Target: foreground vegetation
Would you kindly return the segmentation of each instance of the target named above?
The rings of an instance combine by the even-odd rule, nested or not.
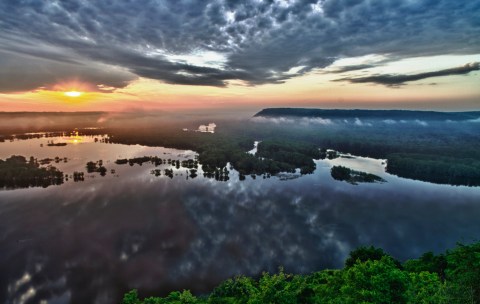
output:
[[[175,291],[164,297],[151,297],[140,299],[135,289],[124,295],[123,304],[212,303],[351,303],[463,303],[480,303],[480,242],[469,245],[460,245],[444,254],[436,255],[430,252],[424,254],[419,258],[400,263],[380,249],[372,247],[362,247],[350,253],[343,269],[335,270],[325,270],[306,275],[287,274],[281,268],[277,274],[264,273],[258,279],[240,276],[224,281],[209,294],[197,297],[193,295],[187,290],[181,292]]]

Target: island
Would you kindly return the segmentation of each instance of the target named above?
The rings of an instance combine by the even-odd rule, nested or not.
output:
[[[369,183],[382,182],[386,182],[384,179],[376,175],[364,172],[353,170],[349,168],[342,166],[333,166],[331,169],[331,176],[336,180],[345,181],[351,184],[356,185],[359,183]]]

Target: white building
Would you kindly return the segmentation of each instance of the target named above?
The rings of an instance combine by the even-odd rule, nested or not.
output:
[[[216,126],[216,124],[214,123],[210,123],[207,125],[200,125],[198,129],[199,132],[205,132],[214,133]]]

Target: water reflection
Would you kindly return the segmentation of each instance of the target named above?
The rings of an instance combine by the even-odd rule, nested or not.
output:
[[[286,181],[275,178],[239,181],[237,172],[231,171],[226,183],[204,178],[187,179],[183,168],[171,179],[162,175],[157,177],[149,173],[155,166],[146,163],[141,166],[116,165],[114,159],[148,155],[194,157],[195,153],[190,151],[88,142],[62,147],[40,148],[38,139],[0,143],[0,158],[21,152],[26,144],[32,145],[36,157],[69,156],[69,163],[59,163],[63,170],[77,170],[89,160],[103,160],[108,169],[115,169],[118,175],[96,176],[79,183],[70,182],[44,189],[34,188],[0,192],[0,302],[38,302],[44,299],[52,303],[118,303],[122,293],[132,288],[139,288],[142,293],[163,294],[173,289],[191,289],[195,292],[207,292],[221,280],[237,274],[256,275],[265,270],[274,271],[281,265],[291,272],[308,272],[328,267],[338,267],[351,249],[363,244],[381,246],[399,259],[414,257],[428,250],[442,251],[460,241],[478,238],[480,207],[480,188],[444,186],[403,179],[386,174],[381,160],[362,158],[343,158],[316,161],[317,169],[314,174]],[[353,185],[332,180],[329,170],[335,164],[380,175],[387,183]]]

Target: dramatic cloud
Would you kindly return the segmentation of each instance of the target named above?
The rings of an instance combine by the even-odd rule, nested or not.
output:
[[[137,76],[125,70],[125,69],[99,63],[59,61],[41,58],[34,58],[28,55],[5,52],[0,51],[0,93],[7,93],[27,91],[41,88],[55,90],[63,85],[68,85],[74,83],[81,83],[84,87],[88,85],[88,91],[110,92],[114,89],[124,87]]]
[[[421,73],[409,75],[376,75],[363,77],[351,78],[342,78],[335,81],[348,81],[354,83],[373,83],[380,84],[388,86],[399,86],[403,85],[407,82],[416,81],[428,78],[445,76],[454,75],[458,75],[467,74],[471,72],[480,70],[480,63],[476,62],[474,63],[470,63],[463,66],[437,71]]]
[[[7,1],[0,1],[0,50],[2,54],[0,61],[0,92],[33,89],[56,82],[58,78],[79,77],[89,83],[121,87],[137,77],[151,78],[174,84],[225,86],[231,81],[242,81],[247,84],[279,83],[317,68],[325,68],[340,58],[379,54],[398,59],[412,57],[451,54],[480,54],[480,6],[478,1],[420,0],[416,1],[352,0],[233,1],[225,0],[199,1],[148,0],[142,1],[85,1],[75,0],[53,1]],[[22,78],[31,62],[39,60],[31,69],[48,69],[50,73],[42,79],[30,77],[16,86],[14,81]],[[11,70],[18,70],[18,74],[5,72],[6,65]],[[365,67],[344,68],[345,72]],[[398,81],[387,79],[391,83],[395,85]]]

